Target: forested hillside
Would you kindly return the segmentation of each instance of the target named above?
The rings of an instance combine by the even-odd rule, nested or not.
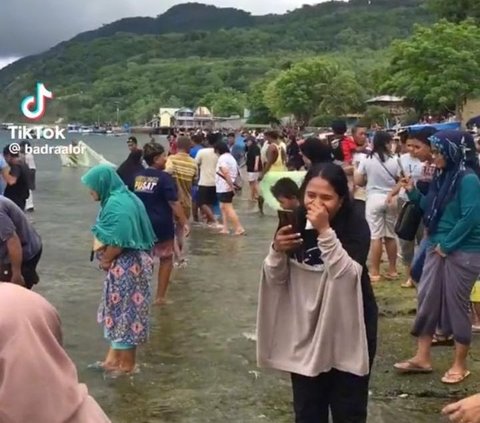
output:
[[[252,16],[246,12],[234,9],[223,9],[195,3],[176,6],[156,18],[136,18],[124,19],[78,36],[39,55],[25,58],[0,71],[0,120],[19,120],[18,103],[21,97],[32,90],[36,81],[43,81],[55,94],[57,99],[48,110],[50,119],[61,116],[68,120],[79,120],[87,122],[113,120],[117,104],[121,112],[121,120],[138,123],[149,119],[160,107],[195,106],[201,103],[211,107],[221,114],[237,112],[250,103],[259,87],[259,82],[290,66],[301,59],[321,55],[340,61],[342,67],[356,72],[366,95],[376,94],[375,72],[388,59],[384,50],[393,40],[409,36],[415,23],[430,25],[434,19],[422,0],[351,0],[347,2],[334,1],[303,7],[283,15]]]

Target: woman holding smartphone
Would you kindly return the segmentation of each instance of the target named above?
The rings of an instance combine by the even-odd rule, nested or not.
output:
[[[330,410],[335,422],[366,422],[370,371],[376,351],[377,321],[378,312],[366,265],[370,241],[368,225],[364,217],[350,198],[347,178],[342,168],[332,163],[313,165],[301,186],[301,204],[298,221],[302,230],[295,234],[291,225],[278,230],[263,266],[263,274],[260,286],[257,328],[257,358],[259,366],[291,373],[296,423],[328,423]]]

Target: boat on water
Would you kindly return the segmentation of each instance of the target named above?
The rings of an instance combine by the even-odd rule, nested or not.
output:
[[[89,168],[93,167],[99,164],[105,164],[116,168],[116,165],[107,160],[104,156],[98,153],[90,147],[83,141],[78,141],[78,143],[73,143],[71,144],[77,146],[82,153],[80,154],[59,154],[60,159],[63,167],[72,167],[76,168],[80,167]]]
[[[94,132],[94,128],[92,126],[88,126],[84,125],[82,127],[81,125],[79,132],[82,134],[90,134]]]
[[[80,133],[80,131],[81,125],[79,124],[71,123],[73,124],[68,124],[67,128],[67,132],[70,133]]]
[[[130,128],[130,133],[135,134],[148,134],[153,133],[151,134],[159,135],[160,133],[160,129],[162,129],[158,127],[144,126],[134,126]]]
[[[0,130],[8,130],[8,128],[15,125],[14,123],[0,123]]]

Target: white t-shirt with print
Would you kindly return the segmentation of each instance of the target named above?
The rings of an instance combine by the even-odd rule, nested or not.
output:
[[[385,162],[381,162],[380,158],[376,152],[373,156],[369,156],[360,162],[358,172],[367,177],[367,186],[366,184],[367,195],[378,194],[382,194],[386,195],[393,189],[397,182],[396,179],[400,175],[399,157],[388,157]]]
[[[216,171],[215,179],[216,191],[218,193],[224,193],[231,192],[232,190],[228,183],[225,180],[225,179],[218,175],[221,167],[225,169],[228,173],[230,177],[231,182],[234,182],[237,177],[238,171],[238,166],[236,161],[233,156],[229,153],[225,153],[219,157],[217,164]]]

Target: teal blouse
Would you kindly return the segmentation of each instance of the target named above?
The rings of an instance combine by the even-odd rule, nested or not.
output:
[[[457,251],[468,252],[480,252],[480,179],[474,174],[466,174],[459,185],[458,191],[452,200],[447,205],[440,219],[436,233],[429,235],[429,241],[434,245],[440,245],[441,250],[447,254]],[[409,199],[425,210],[426,200],[424,196],[416,188],[407,194]]]

